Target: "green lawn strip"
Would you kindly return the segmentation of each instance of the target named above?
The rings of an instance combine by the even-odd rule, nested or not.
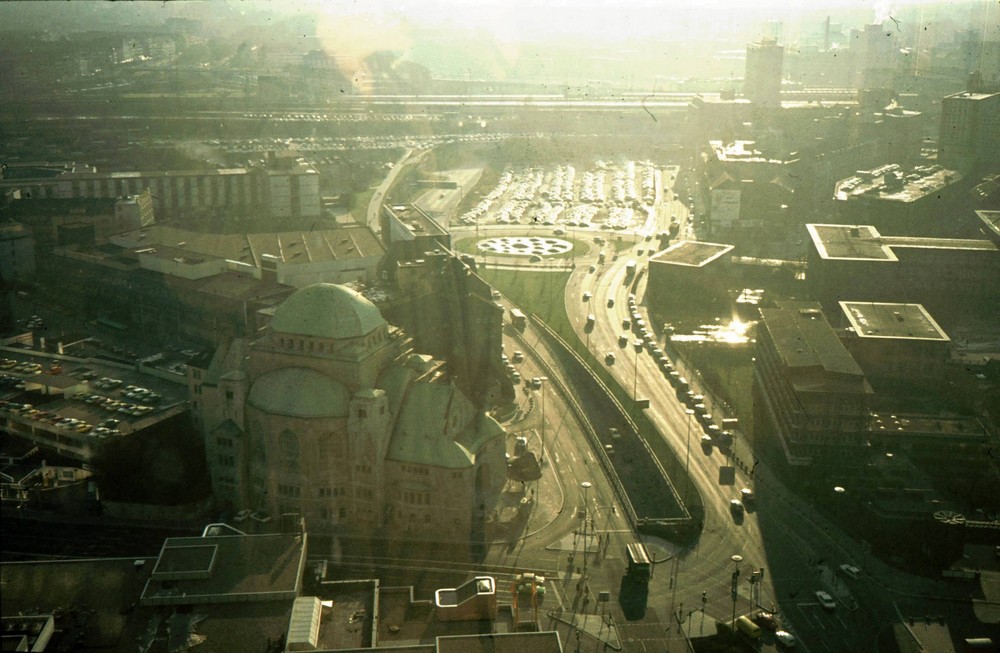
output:
[[[636,407],[631,396],[582,342],[573,328],[565,311],[564,289],[570,273],[537,272],[480,268],[479,275],[528,314],[535,313],[574,350],[586,361],[593,372],[613,394],[629,416],[640,428],[641,434],[671,479],[677,479],[675,486],[682,498],[685,493],[683,464],[672,449],[662,437],[650,437],[651,423],[644,411]],[[693,516],[700,513],[700,496],[692,485],[688,490],[688,509]]]

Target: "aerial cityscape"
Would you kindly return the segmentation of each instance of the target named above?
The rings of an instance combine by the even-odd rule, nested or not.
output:
[[[1000,7],[994,0],[819,2],[442,0],[412,1],[0,3],[0,610],[3,650],[112,653],[353,652],[395,649],[433,653],[691,652],[950,653],[1000,652]]]

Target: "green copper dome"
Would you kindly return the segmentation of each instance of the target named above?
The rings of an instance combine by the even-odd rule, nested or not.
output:
[[[340,418],[347,417],[349,413],[349,393],[342,384],[316,371],[305,368],[282,368],[264,374],[255,381],[249,392],[247,402],[258,409],[269,413],[304,418]]]
[[[336,339],[347,339],[365,336],[375,329],[385,324],[378,308],[370,301],[354,290],[334,284],[317,284],[298,290],[287,298],[276,310],[271,325],[272,331],[287,334]]]

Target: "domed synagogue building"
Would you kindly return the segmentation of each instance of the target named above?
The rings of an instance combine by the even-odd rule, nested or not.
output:
[[[354,290],[333,284],[317,284],[296,291],[276,309],[269,330],[255,343],[238,340],[218,349],[210,362],[190,369],[192,408],[203,429],[214,491],[222,506],[231,512],[250,510],[272,516],[294,512],[303,515],[310,531],[369,537],[390,533],[399,538],[467,542],[476,537],[499,495],[505,478],[505,438],[501,426],[469,401],[447,375],[444,362],[412,352],[410,339],[399,329],[387,323],[376,306]]]

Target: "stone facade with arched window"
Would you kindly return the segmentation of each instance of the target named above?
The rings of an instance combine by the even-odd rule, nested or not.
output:
[[[341,286],[321,284],[299,290],[277,308],[269,330],[255,342],[230,344],[246,355],[227,355],[228,348],[220,349],[200,385],[200,421],[207,434],[218,427],[225,414],[229,430],[238,430],[240,445],[229,458],[208,456],[218,497],[233,511],[247,509],[274,516],[287,512],[300,512],[313,531],[349,534],[362,537],[390,533],[401,537],[463,542],[475,537],[498,498],[505,478],[504,429],[474,405],[446,374],[444,362],[412,352],[410,339],[399,329],[386,323],[376,306],[356,292]],[[242,411],[222,410],[226,401],[240,403]],[[224,378],[240,378],[238,385],[224,383]]]

